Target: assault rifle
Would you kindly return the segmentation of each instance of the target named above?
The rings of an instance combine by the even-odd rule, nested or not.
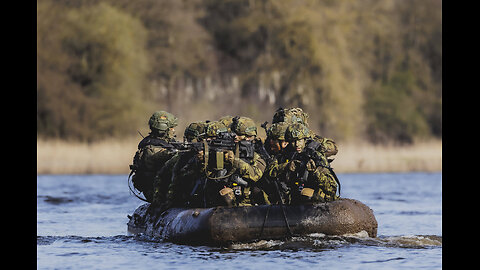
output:
[[[208,142],[208,146],[210,150],[219,151],[224,152],[230,150],[235,152],[237,149],[237,144],[235,141],[236,136],[235,133],[225,132],[220,132],[215,139]],[[243,140],[238,142],[238,153],[239,157],[245,159],[249,160],[253,159],[255,148],[254,142],[250,141]]]
[[[207,197],[206,199],[205,189],[208,180],[213,180],[216,184],[226,185],[232,182],[244,187],[248,186],[248,182],[243,179],[238,175],[233,173],[237,170],[232,167],[228,172],[224,165],[224,153],[228,151],[233,151],[236,157],[246,160],[253,160],[255,149],[255,145],[253,141],[243,141],[235,142],[236,137],[235,133],[224,132],[220,132],[213,140],[205,140],[201,142],[189,143],[184,143],[183,149],[177,151],[197,154],[196,153],[203,151],[205,175],[197,179],[194,187],[190,194],[193,199],[199,191],[204,195],[197,198],[203,197],[203,204],[206,205]],[[197,159],[191,159],[192,162]]]
[[[203,150],[205,163],[205,168],[209,168],[218,171],[224,169],[224,153],[228,151],[233,151],[236,155],[236,156],[245,160],[249,160],[253,159],[255,150],[255,144],[251,141],[243,141],[235,142],[236,133],[225,132],[221,132],[213,139],[209,140],[205,140],[201,142],[187,142],[179,143],[181,142],[169,143],[172,145],[166,150],[183,153],[197,153]],[[223,177],[222,175],[217,177]]]

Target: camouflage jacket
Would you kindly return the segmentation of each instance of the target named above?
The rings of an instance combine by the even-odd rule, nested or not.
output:
[[[200,207],[203,205],[199,202],[203,198],[195,198],[204,192],[208,195],[206,196],[215,197],[219,190],[211,190],[211,188],[221,187],[223,185],[209,185],[209,190],[203,190],[205,178],[210,177],[214,177],[214,172],[208,169],[205,171],[204,163],[199,160],[197,156],[191,156],[188,158],[178,159],[173,169],[171,181],[168,190],[167,199],[173,206],[185,206]],[[245,160],[241,158],[235,158],[232,164],[226,165],[226,169],[233,174],[237,174],[251,185],[258,181],[263,175],[265,168],[265,162],[258,153],[254,153],[253,160]],[[214,180],[207,180],[211,182]]]
[[[287,158],[291,155],[286,154],[282,155],[277,155],[273,162],[270,164],[266,170],[267,177],[277,179],[282,184],[280,190],[285,203],[302,203],[307,201],[305,196],[301,196],[309,189],[313,192],[313,195],[309,194],[311,198],[309,200],[313,202],[331,201],[337,199],[336,193],[337,189],[337,184],[333,176],[328,169],[320,166],[312,168],[306,173],[306,179],[302,179],[302,175],[291,176],[295,174],[288,168],[291,160]],[[321,155],[324,163],[328,165],[328,162],[325,155]],[[296,169],[305,172],[306,168],[297,168]],[[301,191],[305,189],[303,194]]]

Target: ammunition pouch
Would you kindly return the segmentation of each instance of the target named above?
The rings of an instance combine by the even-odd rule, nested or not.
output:
[[[301,195],[305,196],[309,198],[311,198],[313,196],[314,192],[314,190],[310,188],[303,188],[301,191]]]

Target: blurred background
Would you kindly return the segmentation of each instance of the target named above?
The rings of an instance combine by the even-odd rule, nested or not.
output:
[[[407,147],[418,142],[441,141],[442,129],[442,0],[341,0],[135,0],[37,0],[37,140],[89,144],[106,140],[130,138],[141,139],[136,131],[148,135],[148,119],[155,110],[169,111],[179,118],[177,136],[181,139],[185,127],[191,122],[201,120],[215,120],[225,115],[241,115],[253,118],[259,125],[265,121],[271,122],[274,111],[280,107],[300,107],[309,114],[309,125],[316,133],[342,143],[362,141],[371,145],[396,145]]]

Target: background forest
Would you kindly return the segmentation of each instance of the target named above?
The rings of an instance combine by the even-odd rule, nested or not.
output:
[[[364,140],[377,144],[386,143],[410,144],[418,140],[442,139],[442,0],[321,0],[67,0],[37,0],[37,137],[87,142],[135,136],[138,129],[145,135],[148,130],[147,121],[154,110],[170,111],[179,118],[179,137],[189,122],[208,119],[215,120],[224,115],[243,115],[251,117],[259,124],[270,120],[278,107],[301,106],[309,115],[310,127],[319,134],[339,141]]]

